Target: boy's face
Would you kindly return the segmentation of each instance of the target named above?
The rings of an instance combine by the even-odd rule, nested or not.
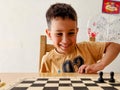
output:
[[[76,21],[74,21],[70,19],[63,19],[59,17],[58,17],[54,19],[52,19],[51,23],[50,30],[46,30],[46,32],[50,39],[52,40],[55,47],[57,51],[58,52],[63,54],[67,54],[72,52],[73,51],[76,44],[76,39],[78,30]]]

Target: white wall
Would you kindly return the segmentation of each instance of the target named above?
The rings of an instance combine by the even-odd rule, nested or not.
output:
[[[101,13],[102,0],[56,0],[0,0],[0,72],[38,72],[39,62],[39,43],[40,39],[39,38],[41,34],[45,34],[45,30],[47,26],[46,23],[45,15],[46,11],[51,4],[58,2],[65,2],[70,4],[74,7],[78,14],[78,20],[79,24],[78,25],[80,30],[78,36],[78,41],[88,40],[87,29],[86,31],[87,25],[87,23],[90,18],[99,13]],[[120,70],[118,70],[120,61],[119,62],[120,57],[118,57],[116,61],[113,62],[113,66],[112,64],[111,66],[106,68],[105,71],[113,70],[119,72],[120,72]]]

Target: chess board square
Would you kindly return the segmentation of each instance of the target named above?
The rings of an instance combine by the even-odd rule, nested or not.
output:
[[[71,83],[82,83],[82,81],[71,81]]]
[[[90,90],[86,87],[73,87],[73,90]]]
[[[95,86],[97,87],[86,87],[90,90],[103,90],[103,88],[99,87]]]
[[[45,87],[58,87],[60,85],[57,83],[47,83],[46,82]]]
[[[59,87],[59,89],[57,90],[74,90],[73,87]],[[52,89],[51,88],[51,90],[52,90]],[[80,90],[80,89],[79,88],[79,90]]]
[[[115,86],[119,86],[120,88],[120,83],[112,83],[109,85]]]
[[[83,81],[93,81],[89,78],[80,78],[82,82]]]
[[[26,87],[15,87],[10,90],[26,90],[28,88]]]
[[[47,81],[47,83],[59,83],[59,81]]]
[[[38,83],[43,84],[47,83],[47,81],[43,81],[37,80],[39,81],[35,81],[34,84],[38,84],[36,83],[40,84]]]
[[[44,87],[43,90],[58,90],[58,87]]]
[[[71,81],[59,81],[59,83],[71,83]]]
[[[70,81],[70,78],[61,78],[58,80],[63,81],[61,80],[66,81]]]
[[[35,81],[27,80],[25,81],[20,82],[22,83],[33,83]]]
[[[16,86],[17,87],[28,87],[32,85],[32,83],[21,83]]]
[[[43,90],[44,87],[30,87],[26,90]]]
[[[94,84],[96,82],[92,81],[86,80],[85,81],[81,81],[86,84],[88,83],[90,83]]]
[[[119,90],[113,87],[101,87],[105,90]]]
[[[116,86],[115,88],[119,90],[120,90],[120,86]]]
[[[111,87],[113,86],[107,83],[97,83],[98,86],[104,87],[108,86],[106,87]]]
[[[65,87],[69,87],[73,85],[70,83],[59,83],[59,86]]]
[[[84,85],[89,86],[93,86],[91,87],[98,86],[97,84],[93,83],[87,83]]]
[[[80,87],[87,86],[85,84],[81,83],[72,83],[72,86],[75,87]]]
[[[104,81],[105,82],[94,81],[94,82],[99,84],[100,83],[108,83]]]
[[[44,84],[39,83],[35,83],[30,86],[32,87],[44,87],[46,85]]]

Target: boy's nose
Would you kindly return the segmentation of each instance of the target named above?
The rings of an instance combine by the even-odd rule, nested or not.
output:
[[[64,43],[68,43],[69,41],[69,37],[65,36],[62,38],[62,42]]]

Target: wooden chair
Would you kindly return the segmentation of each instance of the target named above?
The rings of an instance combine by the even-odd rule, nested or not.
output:
[[[42,58],[46,53],[47,52],[48,52],[52,49],[54,49],[54,46],[50,44],[47,44],[47,36],[45,35],[41,35],[40,38],[40,52],[39,65],[39,71],[40,69]]]

